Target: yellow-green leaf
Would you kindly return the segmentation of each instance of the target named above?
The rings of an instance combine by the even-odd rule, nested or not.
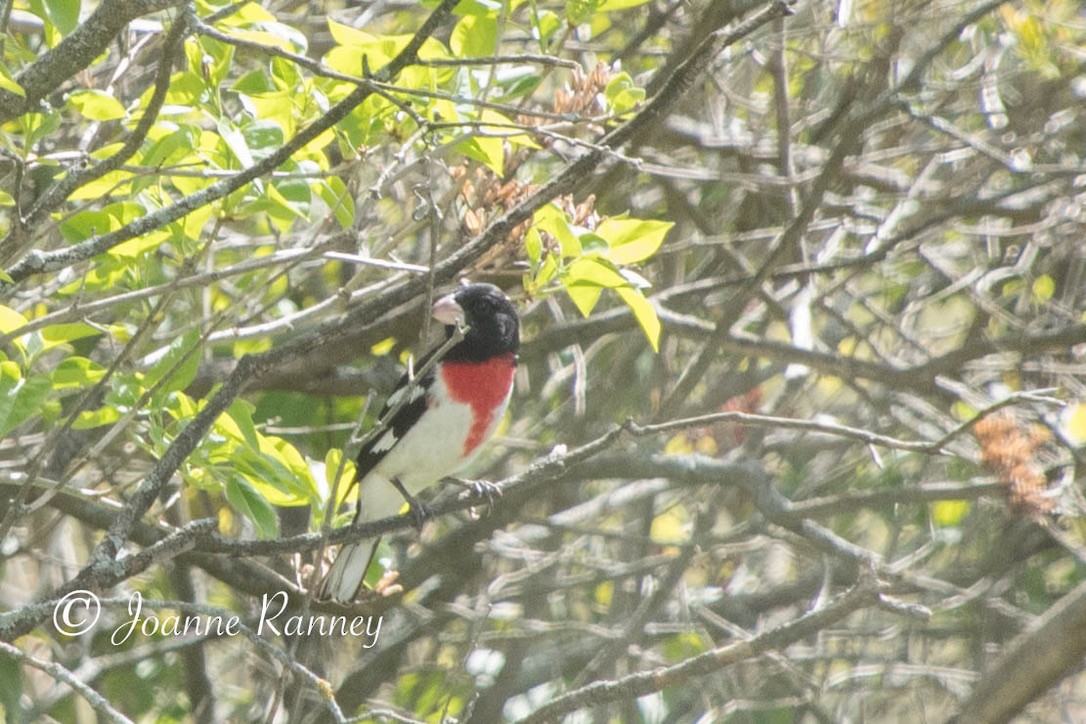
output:
[[[503,139],[479,135],[465,140],[457,144],[457,148],[466,156],[482,163],[500,177],[504,172],[504,154]]]
[[[971,508],[971,502],[962,500],[946,500],[944,501],[938,501],[932,504],[931,509],[932,520],[938,527],[953,527],[959,525]]]
[[[541,231],[545,231],[558,241],[563,257],[579,257],[583,252],[582,245],[572,230],[566,213],[552,203],[544,206],[537,210],[534,215],[534,226]]]
[[[496,49],[497,31],[497,19],[492,17],[473,15],[465,15],[455,26],[449,40],[449,46],[455,56],[460,57],[485,57],[493,55]]]
[[[1053,296],[1055,292],[1055,283],[1052,277],[1048,275],[1043,275],[1036,278],[1032,285],[1032,291],[1034,302],[1043,303],[1049,301]]]
[[[562,281],[566,286],[575,285],[585,285],[604,288],[614,288],[630,286],[630,282],[620,273],[605,262],[595,257],[584,257],[573,262],[569,267]]]
[[[339,470],[342,457],[342,450],[332,447],[327,453],[324,461],[325,473],[323,483],[325,488],[320,492],[325,500],[332,494],[332,490],[336,490],[336,508],[342,505],[354,491],[351,483],[354,479],[355,471],[354,463],[349,459],[343,465],[343,470]],[[340,474],[338,488],[335,483],[335,476],[338,470]]]
[[[21,86],[11,75],[6,65],[0,62],[0,90],[4,90],[19,96],[25,98],[25,91]]]
[[[224,489],[227,499],[233,508],[247,517],[255,524],[258,534],[261,538],[271,538],[276,535],[278,527],[278,520],[275,512],[270,503],[258,493],[251,483],[241,475],[233,474],[227,481]]]
[[[105,374],[105,369],[88,359],[81,357],[70,357],[60,362],[54,370],[52,376],[54,389],[81,388],[86,387],[100,380]]]
[[[653,519],[650,530],[650,536],[653,542],[664,545],[680,545],[689,541],[693,528],[693,523],[684,506],[674,505]]]
[[[1063,432],[1070,442],[1075,445],[1081,445],[1086,442],[1086,404],[1079,403],[1065,408],[1062,418],[1063,423],[1062,428]]]
[[[51,325],[43,329],[41,333],[43,343],[42,350],[49,349],[79,339],[102,334],[102,330],[82,322]]]
[[[106,121],[119,119],[125,116],[125,109],[116,98],[96,89],[86,89],[73,92],[68,99],[69,104],[84,117],[96,121]]]
[[[21,328],[28,324],[27,318],[23,315],[15,310],[0,304],[0,334],[7,334],[13,331]]]
[[[616,264],[622,265],[642,262],[655,254],[663,242],[668,231],[673,227],[675,223],[653,220],[631,219],[607,219],[600,223],[595,233],[608,242],[610,249],[605,254],[606,258]]]
[[[641,327],[654,352],[659,352],[659,339],[661,332],[661,324],[654,308],[639,289],[627,287],[620,287],[615,290],[630,309],[638,323]]]
[[[374,43],[379,39],[376,36],[335,21],[330,16],[327,20],[330,33],[337,44],[343,46],[359,46]]]
[[[602,293],[602,287],[594,286],[574,285],[566,287],[567,294],[584,317],[588,317],[591,313],[598,301]]]
[[[41,413],[42,404],[52,389],[52,381],[48,376],[38,375],[22,379],[18,366],[13,363],[5,361],[0,366],[0,438],[37,414]]]

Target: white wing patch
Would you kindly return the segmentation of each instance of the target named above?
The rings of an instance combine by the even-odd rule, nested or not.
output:
[[[384,434],[371,448],[372,452],[379,453],[385,452],[392,448],[397,443],[397,438],[392,430],[388,430]]]
[[[405,386],[394,391],[389,397],[386,402],[386,406],[389,410],[399,405],[405,394],[410,390],[410,396],[403,404],[409,404],[423,396],[426,392],[425,388],[419,384],[415,384]]]

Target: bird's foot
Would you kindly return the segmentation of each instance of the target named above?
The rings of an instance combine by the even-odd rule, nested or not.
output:
[[[489,507],[493,507],[495,503],[503,494],[502,488],[498,484],[483,480],[464,480],[456,478],[450,478],[455,484],[467,490],[473,498],[484,500]]]
[[[392,479],[392,483],[401,494],[405,500],[409,505],[408,515],[411,516],[415,526],[420,532],[427,521],[435,517],[435,513],[432,507],[416,498],[408,492],[398,480]]]

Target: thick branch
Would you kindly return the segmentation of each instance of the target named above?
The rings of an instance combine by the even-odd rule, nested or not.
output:
[[[43,99],[92,63],[103,53],[110,42],[134,19],[181,4],[180,0],[105,0],[59,44],[17,75],[16,80],[24,90],[25,98],[0,88],[0,124],[36,109]]]

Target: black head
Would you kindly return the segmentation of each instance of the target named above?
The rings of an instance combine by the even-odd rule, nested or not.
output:
[[[488,284],[471,284],[463,287],[436,302],[433,309],[434,318],[446,325],[446,339],[452,335],[458,322],[468,326],[465,338],[446,353],[445,359],[452,361],[483,361],[495,356],[514,353],[519,349],[519,320],[515,309],[506,295],[498,287]]]

